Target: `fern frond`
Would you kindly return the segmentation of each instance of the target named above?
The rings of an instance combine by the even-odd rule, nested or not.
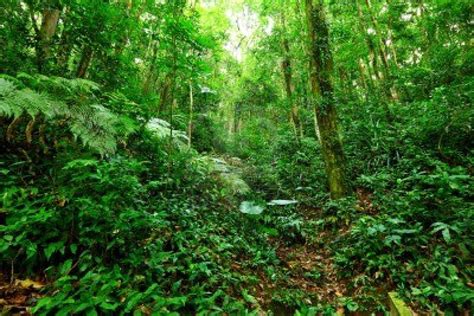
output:
[[[42,93],[38,93],[28,88],[19,90],[13,83],[2,78],[0,78],[0,115],[6,117],[11,117],[16,118],[20,116],[25,112],[32,117],[38,114],[43,114],[45,117],[50,118],[65,114],[66,105],[63,103],[53,99],[46,94]]]
[[[38,82],[37,78],[29,74],[23,72],[21,72],[16,75],[17,80],[18,80],[24,84],[24,86],[31,87],[33,88],[37,86],[37,82]]]
[[[160,139],[164,139],[172,135],[173,141],[176,145],[181,147],[185,145],[188,139],[187,135],[184,131],[172,129],[171,124],[164,120],[158,118],[154,118],[150,120],[146,126],[148,130],[150,130],[156,137]]]
[[[113,153],[116,149],[117,140],[125,137],[136,130],[138,125],[135,121],[124,115],[118,115],[100,104],[92,104],[88,102],[87,96],[94,100],[90,94],[100,88],[98,85],[88,80],[78,79],[71,80],[57,77],[48,77],[40,75],[34,77],[27,74],[20,74],[22,82],[28,82],[35,87],[32,89],[28,88],[21,89],[12,81],[0,77],[0,116],[18,118],[25,114],[34,118],[38,116],[44,117],[45,122],[53,125],[62,129],[66,128],[72,135],[84,145],[96,150],[102,154]],[[68,94],[74,100],[83,93],[88,94],[83,101],[69,105],[55,94]]]
[[[4,78],[0,78],[0,97],[6,97],[17,89],[15,83],[9,80],[7,80]]]
[[[14,77],[6,74],[0,74],[0,79],[3,79],[8,82],[12,83],[19,88],[25,88],[25,86],[21,81]]]
[[[36,79],[35,88],[40,91],[46,91],[51,94],[61,97],[65,98],[74,97],[81,95],[91,96],[95,93],[100,92],[100,86],[96,83],[92,81],[84,79],[79,78],[73,79],[68,79],[61,77],[50,77],[42,75],[36,75]]]
[[[83,93],[87,94],[97,92],[101,91],[100,90],[100,85],[92,81],[84,79],[78,78],[70,80],[70,82],[72,87],[76,94],[77,93]]]

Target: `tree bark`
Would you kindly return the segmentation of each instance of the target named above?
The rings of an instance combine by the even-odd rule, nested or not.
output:
[[[42,15],[42,20],[41,27],[38,33],[38,50],[37,54],[38,62],[38,69],[40,72],[44,72],[45,64],[50,56],[50,51],[51,41],[56,31],[61,11],[56,8],[45,8]],[[36,23],[33,18],[33,23]]]
[[[330,194],[332,199],[338,199],[347,195],[349,190],[345,172],[346,165],[342,142],[339,133],[338,119],[335,104],[332,78],[333,66],[333,62],[331,52],[329,45],[329,32],[321,0],[314,4],[312,0],[306,0],[306,17],[308,25],[308,34],[310,46],[310,60],[312,65],[310,75],[312,91],[312,95],[315,101],[315,109],[321,140],[322,153],[329,185]]]
[[[242,106],[240,102],[239,102],[234,105],[233,130],[233,133],[236,134],[240,131],[241,124],[242,110]]]
[[[194,104],[193,91],[193,87],[191,82],[189,85],[189,94],[190,100],[189,109],[189,113],[188,132],[188,146],[190,149],[192,144],[192,140],[193,120],[193,108]]]
[[[85,78],[86,74],[91,62],[93,55],[93,51],[91,47],[87,46],[83,49],[83,50],[81,58],[79,64],[77,68],[76,75],[77,78]]]
[[[396,87],[392,84],[391,75],[391,71],[387,53],[388,48],[386,42],[383,38],[381,32],[377,19],[374,14],[370,0],[365,0],[370,19],[375,32],[375,36],[377,40],[378,44],[378,48],[382,62],[383,66],[384,74],[385,79],[389,81],[388,84],[390,85],[387,90],[388,94],[392,99],[397,100],[398,98],[398,93]]]
[[[163,112],[169,103],[172,87],[173,82],[172,81],[173,73],[169,72],[164,79],[164,81],[160,91],[160,101],[158,109],[159,114]]]
[[[368,69],[370,75],[371,69],[377,81],[378,86],[386,99],[398,99],[398,94],[395,87],[391,86],[390,79],[390,71],[387,64],[383,61],[385,60],[387,63],[387,58],[380,49],[381,46],[377,47],[368,33],[368,27],[365,23],[364,15],[362,9],[358,0],[356,2],[359,19],[359,23],[360,31],[364,33],[364,37],[369,51],[369,65]],[[385,98],[382,102],[385,109],[388,121],[392,121],[392,115]],[[379,68],[379,57],[383,66]],[[376,52],[378,49],[379,55]]]
[[[374,43],[367,33],[368,31],[367,25],[365,23],[364,17],[361,6],[357,0],[357,8],[359,19],[359,25],[360,31],[364,34],[364,38],[366,42],[369,53],[369,65],[372,69],[375,76],[379,83],[379,85],[384,78],[383,75],[378,66],[378,57],[375,51]]]
[[[60,46],[57,56],[57,58],[58,68],[61,73],[62,76],[65,76],[68,71],[69,71],[68,66],[69,59],[71,54],[72,47],[72,43],[70,41],[70,35],[68,31],[69,30],[64,29],[61,35],[61,39]]]
[[[286,32],[286,24],[284,12],[281,12],[281,22],[283,30],[282,40],[283,58],[281,66],[285,83],[285,89],[288,101],[291,103],[290,117],[293,125],[296,139],[299,139],[298,134],[298,129],[301,136],[303,134],[302,127],[299,117],[298,112],[298,107],[295,101],[293,96],[294,92],[294,87],[292,75],[292,67],[290,53],[290,47],[288,39],[285,34]]]
[[[386,45],[382,37],[381,31],[376,18],[373,12],[372,6],[370,0],[365,0],[370,19],[372,23],[378,43],[378,46],[380,54],[384,67],[387,72],[389,71],[389,64],[388,57],[386,51]]]
[[[153,90],[151,89],[155,90],[155,86],[157,78],[156,63],[156,62],[158,51],[159,44],[158,43],[154,43],[152,51],[151,61],[144,79],[143,87],[143,91],[145,95],[147,95]]]

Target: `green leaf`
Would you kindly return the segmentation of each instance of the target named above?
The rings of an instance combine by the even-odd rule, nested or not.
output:
[[[119,305],[118,303],[112,304],[113,303],[103,302],[99,305],[102,309],[108,310],[112,310],[112,311],[116,310]]]
[[[264,208],[258,205],[256,205],[254,201],[245,201],[243,202],[242,202],[239,209],[240,211],[241,212],[246,214],[257,215],[261,214],[263,212]]]
[[[46,258],[49,260],[54,253],[61,249],[64,245],[65,244],[61,241],[58,242],[50,243],[44,251]]]
[[[96,316],[98,315],[97,312],[95,308],[91,308],[93,309],[89,309],[86,313],[86,316]]]
[[[29,259],[33,257],[33,256],[37,254],[37,245],[35,244],[29,244],[26,249],[27,257],[27,259]]]
[[[75,308],[74,312],[75,311],[77,313],[81,312],[94,305],[90,302],[84,302],[80,304]]]
[[[72,265],[72,259],[67,259],[69,260],[65,261],[61,267],[60,272],[61,274],[65,274],[71,269]]]
[[[77,244],[71,244],[70,247],[71,252],[74,254],[78,253],[77,252],[77,248],[78,248]]]
[[[125,310],[127,313],[131,311],[139,302],[142,299],[143,295],[143,294],[137,292],[130,296],[127,304]]]
[[[256,298],[249,294],[248,293],[248,292],[245,288],[242,292],[242,295],[246,302],[253,304],[258,304],[257,300],[256,299]]]
[[[391,245],[392,243],[392,242],[398,245],[400,245],[401,240],[401,236],[397,235],[391,235],[386,237],[385,242],[387,245]]]
[[[444,240],[448,243],[452,242],[451,241],[451,236],[448,228],[447,228],[443,230],[442,229],[442,233]]]

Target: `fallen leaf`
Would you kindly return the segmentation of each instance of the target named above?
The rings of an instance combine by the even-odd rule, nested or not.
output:
[[[44,284],[28,279],[24,280],[17,280],[19,279],[15,280],[15,286],[21,287],[27,289],[33,289],[38,290],[44,287]]]

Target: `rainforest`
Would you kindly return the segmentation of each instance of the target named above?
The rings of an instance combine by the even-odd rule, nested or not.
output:
[[[469,0],[0,0],[0,315],[471,315],[474,311],[474,4]]]

